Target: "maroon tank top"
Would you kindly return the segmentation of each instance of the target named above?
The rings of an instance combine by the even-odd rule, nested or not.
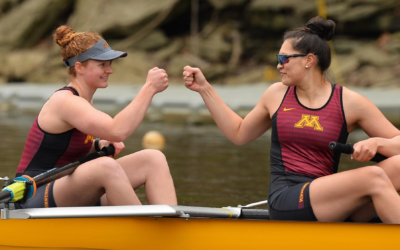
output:
[[[329,149],[329,142],[334,141],[344,143],[347,139],[348,133],[342,103],[342,87],[338,85],[332,85],[332,92],[330,97],[326,104],[322,107],[317,109],[311,109],[304,106],[298,100],[295,87],[289,87],[279,108],[273,117],[272,139],[271,152],[271,171],[276,174],[286,172],[315,178],[338,172],[337,171],[340,155]]]
[[[24,174],[31,176],[34,176],[44,172],[52,168],[60,166],[67,163],[73,162],[88,154],[92,146],[93,140],[93,136],[84,133],[74,128],[68,131],[58,134],[51,134],[41,129],[38,123],[38,116],[37,116],[30,130],[20,162],[17,171],[17,176]],[[69,90],[75,95],[79,96],[78,92],[73,87],[65,87],[56,91],[65,90]]]

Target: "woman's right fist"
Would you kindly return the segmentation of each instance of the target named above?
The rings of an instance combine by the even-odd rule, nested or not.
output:
[[[148,73],[146,81],[146,85],[147,84],[154,89],[155,93],[158,93],[164,91],[168,86],[168,76],[165,70],[157,67],[154,68],[149,70]]]
[[[199,68],[194,68],[189,66],[185,66],[183,69],[183,77],[185,85],[188,89],[198,92],[207,82],[203,74]]]

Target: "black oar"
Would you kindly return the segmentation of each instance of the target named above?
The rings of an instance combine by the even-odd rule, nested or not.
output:
[[[107,147],[103,147],[100,151],[92,153],[83,157],[75,162],[51,169],[47,171],[32,178],[25,176],[28,181],[27,183],[23,181],[17,181],[7,186],[4,190],[0,192],[0,203],[9,202],[11,199],[13,203],[19,200],[23,200],[27,194],[25,190],[26,183],[35,186],[38,188],[50,182],[65,176],[73,173],[73,172],[79,165],[97,158],[103,156],[113,155],[115,153],[115,149],[113,145]],[[18,195],[15,193],[18,192]]]
[[[330,142],[329,147],[332,150],[342,153],[348,154],[352,154],[354,151],[353,145],[351,143],[345,144],[340,143],[336,142]],[[387,157],[380,154],[381,153],[376,153],[376,154],[370,161],[376,162],[380,162],[387,159]]]

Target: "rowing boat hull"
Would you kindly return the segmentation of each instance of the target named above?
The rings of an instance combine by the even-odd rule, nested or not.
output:
[[[295,222],[287,221],[228,219],[179,218],[122,217],[104,217],[100,218],[73,218],[51,219],[12,219],[0,221],[0,249],[36,249],[40,248],[53,249],[191,249],[242,249],[344,249],[397,249],[400,245],[400,225],[349,223]]]

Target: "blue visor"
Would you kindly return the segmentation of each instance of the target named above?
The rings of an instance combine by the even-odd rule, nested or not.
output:
[[[128,53],[120,51],[112,50],[108,44],[104,39],[102,39],[94,45],[91,48],[79,55],[68,59],[68,60],[64,61],[64,65],[70,67],[74,67],[75,63],[78,62],[83,62],[89,59],[104,61],[113,60],[122,57],[126,57]]]

